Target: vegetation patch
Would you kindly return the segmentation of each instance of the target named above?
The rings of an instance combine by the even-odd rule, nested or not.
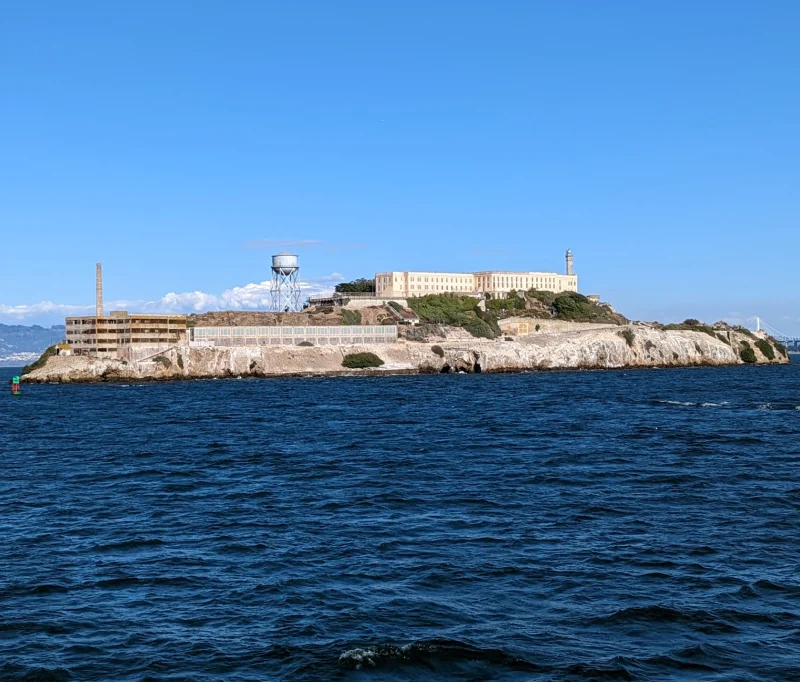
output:
[[[728,340],[726,336],[725,335],[721,333],[717,333],[716,335],[718,339],[722,342],[726,344],[728,344]]]
[[[342,309],[342,325],[351,325],[353,326],[362,324],[362,316],[360,311],[356,310],[350,310]]]
[[[629,347],[633,347],[635,339],[635,333],[630,329],[625,329],[618,332],[617,333],[620,337],[624,338],[626,342]]]
[[[314,345],[312,342],[308,341],[303,341],[297,344],[298,346],[307,347],[313,347]]]
[[[388,301],[388,306],[398,312],[402,312],[403,308],[404,307],[395,301]]]
[[[181,371],[182,370],[184,369],[184,364],[183,357],[181,353],[177,353],[177,364]]]
[[[487,310],[508,312],[521,311],[527,309],[527,304],[524,295],[520,296],[516,291],[512,290],[505,299],[491,299],[486,302]]]
[[[163,355],[159,355],[152,359],[157,364],[166,369],[170,368],[172,364],[171,360],[167,357]]]
[[[775,360],[775,353],[773,348],[771,344],[766,340],[762,339],[758,339],[755,343],[756,346],[767,359],[771,361]]]
[[[743,347],[740,353],[740,356],[743,362],[751,364],[756,362],[756,356],[754,350],[748,345],[747,347]]]
[[[742,326],[736,326],[732,329],[754,340],[758,339],[753,332],[746,327]]]
[[[649,351],[653,350],[655,348],[655,344],[650,340],[648,340],[645,345],[645,350]]]
[[[666,331],[695,331],[704,333],[714,338],[718,338],[716,332],[712,327],[692,318],[689,318],[682,323],[676,324],[668,324],[663,326],[662,329]]]
[[[345,355],[342,362],[342,366],[351,369],[377,368],[383,365],[384,361],[375,354],[370,352],[360,352]]]
[[[788,358],[788,349],[782,344],[773,338],[770,338],[775,348],[786,358]]]
[[[374,293],[375,289],[375,284],[374,279],[360,278],[349,282],[345,282],[335,285],[335,291],[339,293]]]
[[[437,345],[433,345],[430,350],[436,355],[441,358],[443,358],[445,354],[444,351],[441,346]]]
[[[449,325],[463,328],[475,337],[493,339],[500,335],[500,330],[495,317],[491,312],[484,312],[478,308],[478,301],[472,297],[449,294],[440,294],[407,299],[409,306],[422,322]]]
[[[48,347],[37,360],[30,364],[23,367],[21,374],[24,375],[28,374],[44,366],[47,362],[49,358],[57,354],[57,350],[55,345]]]

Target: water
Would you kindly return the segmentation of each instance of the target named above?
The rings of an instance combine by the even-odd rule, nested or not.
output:
[[[0,512],[0,680],[787,680],[800,678],[800,367],[786,367],[411,377],[211,381],[143,385],[25,386],[22,398],[0,398],[0,432],[3,438]]]

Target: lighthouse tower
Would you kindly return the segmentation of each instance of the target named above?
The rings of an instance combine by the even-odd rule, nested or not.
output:
[[[574,264],[573,255],[572,251],[568,249],[566,252],[566,275],[574,275]]]

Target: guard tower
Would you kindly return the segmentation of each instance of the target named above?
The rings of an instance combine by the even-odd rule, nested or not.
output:
[[[569,248],[566,252],[566,275],[574,275],[574,266],[573,253]]]
[[[301,310],[301,294],[298,281],[299,271],[299,263],[297,255],[284,252],[272,256],[272,276],[270,294],[270,310],[274,312],[297,312]]]

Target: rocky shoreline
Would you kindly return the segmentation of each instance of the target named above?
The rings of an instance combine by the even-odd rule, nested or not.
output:
[[[692,330],[662,330],[641,325],[582,327],[577,329],[492,340],[465,338],[463,334],[448,332],[444,338],[429,342],[401,341],[397,343],[356,346],[199,347],[177,346],[147,361],[131,362],[93,358],[82,356],[52,356],[40,367],[22,377],[29,383],[123,382],[248,377],[339,376],[463,372],[500,373],[545,370],[579,370],[780,364],[789,363],[788,356],[765,337],[732,330],[714,335]],[[380,368],[353,370],[342,367],[343,356],[358,352],[374,353],[385,363]],[[755,362],[745,363],[741,355],[744,348],[752,348]],[[759,340],[770,344],[774,357],[770,359],[758,346]]]

